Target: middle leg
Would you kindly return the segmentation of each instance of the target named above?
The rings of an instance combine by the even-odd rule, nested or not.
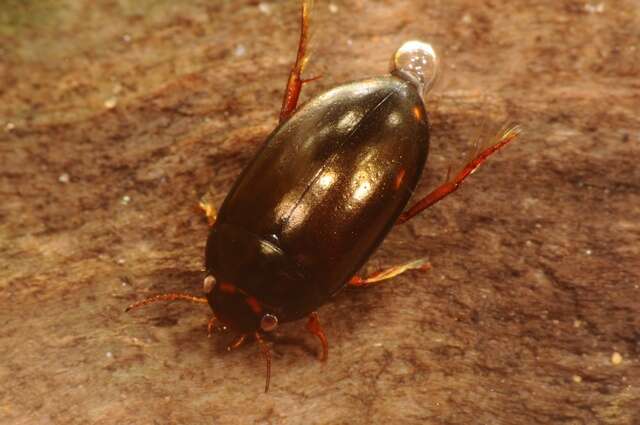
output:
[[[364,278],[357,276],[352,277],[348,284],[351,286],[367,286],[381,282],[392,278],[410,270],[416,270],[425,271],[431,269],[431,265],[424,257],[416,260],[395,266],[386,268],[379,270]]]

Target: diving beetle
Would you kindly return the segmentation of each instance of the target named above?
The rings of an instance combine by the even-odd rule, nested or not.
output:
[[[159,294],[130,305],[128,310],[159,301],[185,300],[210,305],[213,315],[208,327],[210,333],[215,326],[227,327],[240,334],[228,348],[236,348],[249,336],[255,337],[267,363],[266,393],[270,383],[271,355],[263,334],[273,331],[280,324],[308,317],[307,328],[322,344],[322,360],[328,357],[328,344],[316,311],[347,285],[361,286],[388,279],[410,269],[425,269],[430,266],[422,259],[386,269],[367,278],[357,277],[356,273],[372,254],[395,224],[403,223],[451,193],[493,153],[516,138],[519,133],[518,126],[507,127],[455,175],[407,210],[403,211],[417,185],[427,159],[429,144],[429,127],[424,100],[436,77],[438,59],[431,45],[418,41],[405,42],[393,55],[390,74],[340,85],[314,98],[297,109],[297,102],[304,80],[302,74],[307,58],[310,0],[303,0],[298,51],[286,87],[278,125],[240,175],[226,197],[217,216],[211,204],[203,203],[211,224],[205,250],[204,297],[181,293]]]

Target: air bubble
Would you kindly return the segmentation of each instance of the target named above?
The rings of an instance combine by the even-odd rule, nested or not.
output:
[[[431,89],[437,78],[439,60],[432,46],[429,43],[413,40],[404,43],[394,54],[392,58],[391,71],[394,75],[411,82],[416,85],[423,99]]]

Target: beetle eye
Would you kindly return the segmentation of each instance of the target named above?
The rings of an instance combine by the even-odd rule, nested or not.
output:
[[[276,316],[268,313],[262,317],[260,325],[261,329],[266,332],[270,332],[274,330],[277,326],[278,324],[278,320]]]

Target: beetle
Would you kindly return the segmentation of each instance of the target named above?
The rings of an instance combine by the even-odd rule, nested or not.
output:
[[[126,311],[159,301],[183,300],[210,305],[213,315],[208,325],[209,333],[217,326],[228,327],[239,334],[227,349],[238,347],[249,336],[255,337],[266,360],[267,374],[264,392],[268,391],[271,373],[271,354],[264,337],[280,324],[308,317],[307,328],[322,344],[322,359],[327,360],[328,343],[319,321],[317,309],[347,285],[362,286],[385,280],[411,269],[427,269],[430,265],[423,259],[388,268],[365,279],[355,275],[395,225],[405,222],[451,193],[492,154],[515,139],[520,132],[517,126],[507,127],[455,175],[403,213],[419,181],[429,151],[429,124],[423,100],[436,79],[438,59],[431,45],[418,41],[405,42],[393,55],[390,74],[340,85],[314,98],[297,109],[298,98],[304,81],[302,74],[307,58],[310,0],[303,0],[298,52],[286,86],[279,124],[242,172],[226,197],[217,216],[213,207],[207,202],[201,204],[211,222],[205,252],[204,297],[181,293],[159,294],[130,305]]]

